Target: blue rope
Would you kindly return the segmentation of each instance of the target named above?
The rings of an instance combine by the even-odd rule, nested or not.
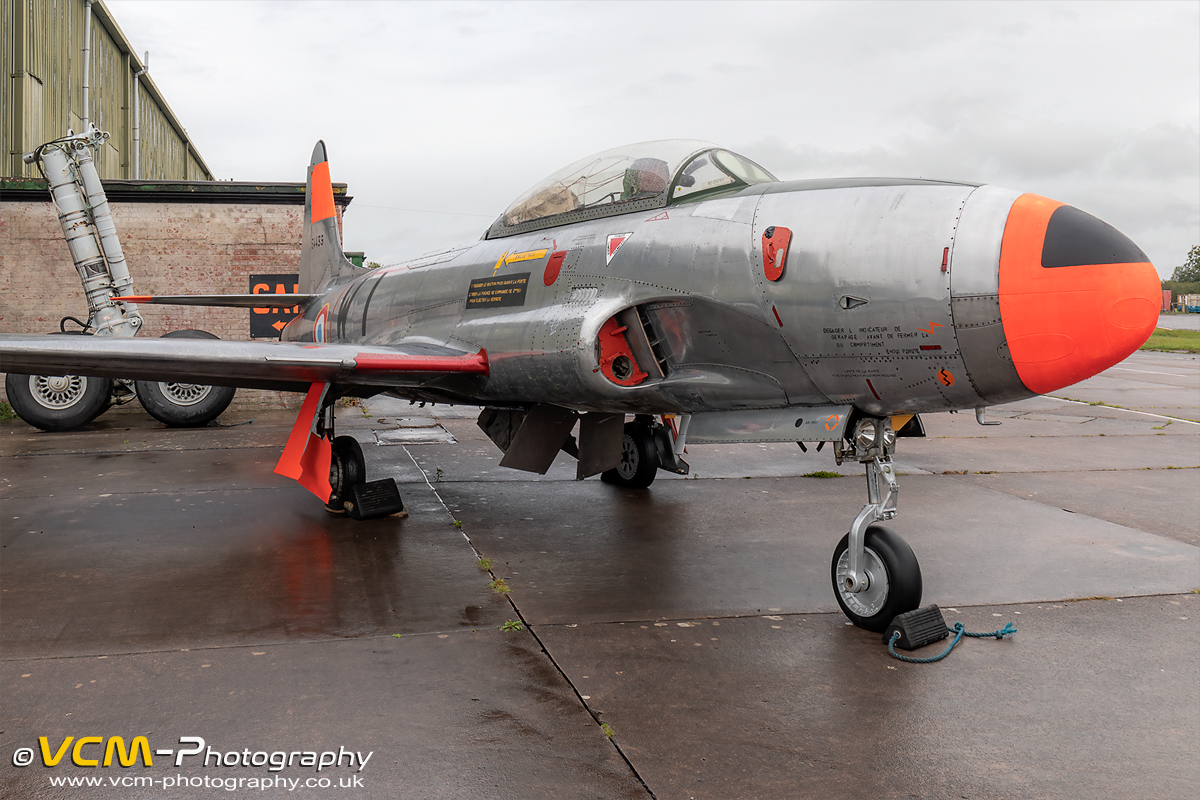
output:
[[[1006,636],[1015,634],[1017,629],[1014,623],[1010,621],[1003,628],[993,632],[982,633],[968,632],[964,631],[963,635],[970,637],[981,638],[989,638],[1002,639]],[[955,623],[956,628],[961,629],[962,623]]]
[[[918,658],[901,655],[895,651],[894,644],[901,636],[901,631],[895,631],[888,642],[888,650],[891,655],[901,661],[920,664],[937,662],[947,657],[963,636],[979,638],[989,638],[1002,639],[1006,636],[1015,634],[1017,630],[1014,622],[1009,622],[1002,628],[990,633],[966,632],[961,622],[956,622],[952,628],[947,628],[948,632],[957,634],[952,641],[943,652],[936,656],[925,658]]]

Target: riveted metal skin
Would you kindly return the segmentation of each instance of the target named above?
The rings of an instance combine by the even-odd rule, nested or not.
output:
[[[997,262],[1008,193],[958,183],[861,181],[769,183],[716,199],[667,206],[666,214],[631,213],[477,243],[333,283],[284,330],[284,342],[309,343],[319,334],[325,344],[374,348],[397,347],[428,354],[487,351],[490,371],[485,380],[475,376],[390,376],[384,381],[393,393],[414,399],[497,405],[549,404],[587,412],[692,413],[814,406],[851,406],[874,416],[978,407],[1027,395],[1005,353],[996,297]],[[600,370],[597,338],[607,320],[633,310],[643,326],[638,336],[652,343],[656,363],[641,369],[651,376],[634,387],[617,385]],[[764,230],[773,225],[792,230],[785,280],[769,281],[764,274],[761,245]],[[519,282],[524,292],[521,305],[470,306],[467,297],[479,280]],[[550,286],[542,279],[547,260],[563,251],[558,277]],[[630,235],[608,260],[607,238],[616,232]],[[840,299],[848,295],[866,301],[846,309]],[[542,251],[543,256],[508,262],[505,258]],[[949,270],[940,270],[945,247],[950,247]],[[327,306],[321,334],[315,321]],[[254,385],[272,384],[264,374]],[[937,376],[953,375],[952,386]],[[343,371],[342,380],[361,382]]]
[[[978,402],[966,381],[949,388],[934,378],[940,369],[961,375],[965,370],[954,334],[950,306],[950,277],[939,268],[944,247],[952,247],[960,211],[975,186],[914,182],[905,184],[785,191],[785,183],[763,197],[756,214],[756,229],[787,224],[794,233],[788,258],[789,280],[781,282],[758,281],[765,317],[778,312],[785,338],[830,402],[853,404],[871,415],[939,410]],[[844,296],[861,302],[841,302]]]
[[[1029,396],[1006,354],[997,293],[999,250],[1008,208],[1017,192],[941,181],[859,180],[764,184],[716,199],[668,206],[666,214],[631,213],[492,240],[389,268],[345,287],[330,306],[333,338],[378,345],[417,340],[464,351],[489,350],[490,377],[469,396],[457,396],[449,385],[415,396],[493,405],[543,403],[597,412],[689,413],[847,404],[874,416],[979,407]],[[619,386],[601,371],[596,344],[601,326],[619,314],[627,328],[631,312],[643,323],[638,338],[654,342],[655,363],[642,368],[651,376],[635,386]],[[470,307],[467,299],[473,280],[521,280],[524,304],[517,307]],[[768,281],[763,267],[762,234],[771,225],[792,230],[786,280]],[[558,278],[547,286],[541,276],[552,253],[561,253]],[[303,341],[316,305],[284,335]],[[629,234],[610,260],[605,245],[612,234]],[[511,255],[543,252],[541,257],[507,263]]]
[[[1002,324],[999,300],[999,262],[1004,231],[1010,209],[1021,193],[1000,187],[980,186],[971,195],[963,209],[952,253],[954,264],[959,268],[951,270],[952,312],[956,337],[974,390],[989,405],[1005,403],[1028,396],[1030,392],[1021,381],[1013,364]]]

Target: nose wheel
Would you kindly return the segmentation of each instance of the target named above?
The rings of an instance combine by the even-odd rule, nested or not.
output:
[[[920,568],[914,553],[904,539],[886,526],[872,525],[865,531],[863,553],[859,570],[862,587],[858,592],[848,588],[850,556],[849,551],[850,534],[845,535],[835,549],[831,567],[831,576],[838,604],[849,619],[857,626],[875,632],[883,632],[896,615],[919,607],[923,588]]]

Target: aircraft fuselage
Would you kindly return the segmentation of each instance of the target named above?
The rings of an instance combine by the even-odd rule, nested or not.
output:
[[[590,411],[678,413],[845,403],[877,416],[990,406],[1034,395],[1014,364],[1002,311],[1001,255],[1011,215],[1030,216],[1020,193],[998,187],[917,180],[847,179],[761,184],[724,197],[593,220],[480,242],[373,272],[336,287],[284,330],[284,341],[323,341],[384,345],[415,341],[488,352],[492,374],[482,383],[397,391],[401,396],[487,404],[542,402]],[[1069,372],[1088,336],[1113,339],[1109,302],[1129,301],[1129,296],[1108,298],[1100,285],[1093,294],[1096,331],[1067,332],[1019,329],[1036,362],[1051,344],[1052,376]],[[629,344],[634,376],[623,380],[603,364],[602,327],[615,318]],[[781,275],[772,281],[763,260],[768,228],[791,233]],[[1109,265],[1072,267],[1072,285],[1089,285],[1089,270],[1111,270]],[[1011,292],[1005,306],[1026,306],[1049,298]]]

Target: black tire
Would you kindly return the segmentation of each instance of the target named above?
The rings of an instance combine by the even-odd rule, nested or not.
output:
[[[222,414],[230,404],[237,390],[232,387],[212,386],[172,381],[168,382],[136,381],[135,386],[139,402],[150,415],[163,424],[173,427],[199,427],[207,424]],[[162,338],[219,339],[216,335],[198,330],[180,330],[165,334]]]
[[[897,615],[920,607],[923,588],[919,564],[912,550],[903,538],[890,529],[879,525],[871,525],[865,532],[865,567],[870,585],[862,593],[845,592],[840,583],[839,569],[848,569],[848,552],[849,534],[845,535],[835,549],[831,566],[831,577],[839,606],[854,624],[869,631],[883,632]]]
[[[345,501],[350,498],[353,487],[366,482],[366,468],[361,448],[357,440],[349,436],[339,436],[333,440],[330,464],[330,483],[332,491],[329,501],[324,508],[331,513],[346,514]]]
[[[601,473],[601,481],[626,488],[646,488],[652,484],[659,468],[659,460],[656,446],[652,432],[648,426],[639,422],[630,422],[625,424],[622,445],[621,463],[615,468]]]
[[[45,376],[8,373],[5,380],[6,393],[13,410],[26,423],[46,431],[57,432],[73,430],[90,422],[108,408],[112,390],[112,379],[106,378],[75,376]]]

